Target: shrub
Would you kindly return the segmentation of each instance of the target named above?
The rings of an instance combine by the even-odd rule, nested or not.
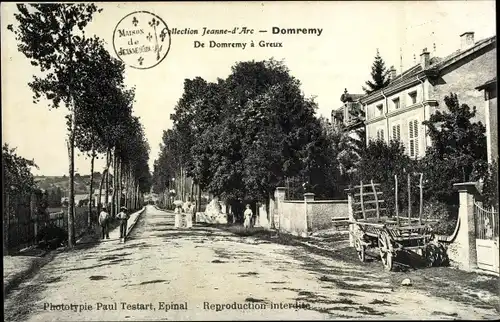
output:
[[[52,224],[51,224],[41,229],[36,238],[39,248],[46,249],[56,249],[56,248],[64,245],[67,241],[67,232],[63,229]]]
[[[392,141],[388,144],[381,140],[369,142],[367,148],[362,151],[362,158],[358,166],[358,171],[351,176],[351,185],[359,185],[362,180],[364,185],[369,185],[371,180],[375,183],[381,184],[380,188],[383,193],[383,197],[388,215],[395,214],[395,174],[398,178],[398,204],[400,216],[408,206],[407,174],[411,174],[411,192],[412,208],[418,209],[419,193],[416,187],[418,180],[415,176],[417,165],[415,161],[410,159],[405,153],[404,147],[400,142]]]
[[[453,207],[435,199],[431,199],[431,200],[425,203],[424,204],[422,217],[425,222],[426,219],[430,219],[439,220],[435,223],[432,223],[432,227],[435,234],[444,235],[451,235],[454,231],[457,223],[458,213],[458,207]]]

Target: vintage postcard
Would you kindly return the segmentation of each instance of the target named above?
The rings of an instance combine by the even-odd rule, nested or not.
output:
[[[149,2],[1,3],[1,57],[4,311],[6,321],[305,320],[375,320],[500,319],[500,299],[496,15],[495,1],[441,1]]]

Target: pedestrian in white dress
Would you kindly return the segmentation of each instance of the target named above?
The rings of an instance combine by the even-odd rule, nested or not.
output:
[[[181,228],[181,215],[182,209],[180,205],[176,205],[176,207],[174,211],[175,216],[174,223],[174,227],[177,228]]]
[[[194,204],[191,203],[188,208],[187,212],[186,213],[186,228],[190,228],[193,226],[193,222],[194,208],[195,210]]]
[[[249,204],[246,205],[246,210],[244,212],[244,226],[245,228],[249,228],[251,224],[251,219],[253,215],[253,213],[251,209]]]

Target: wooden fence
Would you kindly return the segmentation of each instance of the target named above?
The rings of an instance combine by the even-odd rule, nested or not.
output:
[[[68,222],[67,209],[62,209],[59,211],[50,213],[46,216],[42,217],[33,215],[30,207],[22,206],[18,206],[10,212],[10,217],[7,222],[8,228],[8,250],[14,250],[31,246],[37,244],[37,234],[46,226],[52,225],[68,231]],[[88,207],[76,207],[74,221],[75,235],[77,238],[83,234],[88,230]],[[92,210],[91,222],[93,226],[97,224],[97,211],[94,207]]]

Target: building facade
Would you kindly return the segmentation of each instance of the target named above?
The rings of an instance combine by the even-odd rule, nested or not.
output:
[[[445,58],[431,57],[429,52],[425,48],[420,56],[420,63],[410,68],[399,75],[391,77],[392,81],[389,85],[382,89],[360,98],[359,102],[364,107],[365,117],[366,137],[367,141],[377,139],[401,141],[409,155],[413,158],[419,158],[423,156],[427,147],[431,144],[430,139],[422,122],[428,119],[437,110],[445,110],[444,97],[452,92],[457,94],[461,104],[467,104],[471,107],[477,107],[476,120],[486,124],[489,119],[486,112],[483,94],[475,88],[496,77],[496,35],[478,42],[474,42],[474,33],[468,32],[461,35],[461,48]]]
[[[350,137],[356,140],[362,140],[359,136],[361,132],[359,130],[364,128],[365,115],[362,104],[358,100],[365,95],[363,94],[349,94],[346,88],[340,99],[343,105],[337,109],[332,111],[331,122],[335,129],[346,131]]]
[[[492,163],[494,160],[498,165],[498,136],[497,93],[497,82],[496,77],[479,86],[475,89],[484,92],[485,108],[487,146],[488,163]]]

